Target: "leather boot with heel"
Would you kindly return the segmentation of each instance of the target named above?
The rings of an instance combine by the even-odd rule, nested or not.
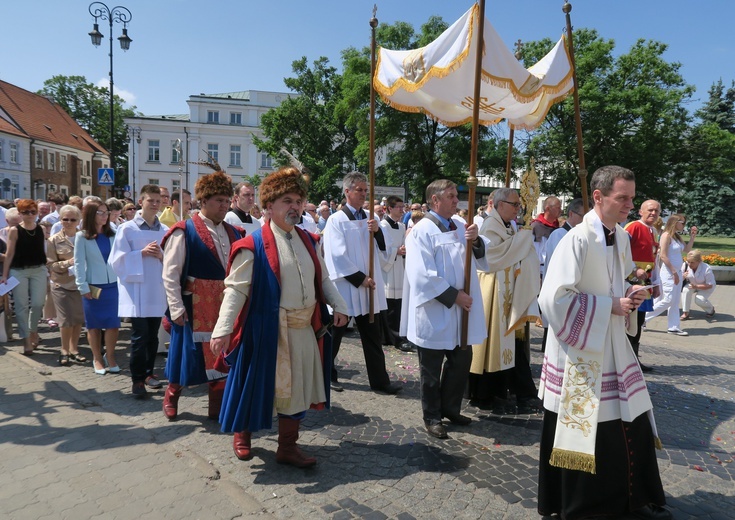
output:
[[[300,420],[279,416],[279,428],[278,447],[276,455],[276,461],[281,464],[286,464],[301,468],[308,468],[316,465],[317,461],[315,458],[305,456],[301,451],[297,445],[298,435]]]
[[[251,458],[251,432],[246,430],[241,432],[235,432],[233,440],[233,449],[236,456],[239,460],[247,460]]]
[[[165,416],[170,420],[176,419],[178,411],[178,402],[182,389],[181,385],[170,383],[166,389],[163,402],[163,411]]]

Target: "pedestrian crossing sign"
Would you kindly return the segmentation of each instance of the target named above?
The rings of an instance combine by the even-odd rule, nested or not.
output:
[[[114,170],[111,168],[98,168],[98,185],[107,185],[111,186],[114,185]]]

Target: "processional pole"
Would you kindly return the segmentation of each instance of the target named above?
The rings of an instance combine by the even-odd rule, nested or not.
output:
[[[468,218],[473,217],[475,210],[475,194],[478,181],[476,174],[479,137],[479,119],[480,97],[482,74],[482,65],[484,45],[485,0],[479,0],[479,9],[477,33],[475,70],[473,99],[470,171],[467,183],[469,191],[468,196]],[[471,294],[471,275],[473,251],[470,243],[466,247],[464,278],[464,293]],[[467,349],[469,313],[466,309],[462,311],[462,322],[460,348]]]
[[[374,210],[375,160],[375,94],[374,81],[376,65],[376,29],[378,25],[378,20],[376,16],[378,5],[374,4],[373,11],[373,15],[369,22],[371,29],[371,68],[370,91],[369,145],[369,216],[370,220],[374,219]],[[369,276],[374,282],[374,233],[370,230],[368,247],[369,255]],[[374,298],[375,290],[368,287],[369,291],[369,323],[374,323]]]
[[[586,167],[584,153],[579,96],[579,85],[576,70],[576,65],[574,52],[573,35],[570,13],[572,9],[572,5],[566,0],[561,10],[565,13],[566,21],[566,30],[569,41],[568,49],[572,67],[572,73],[574,86],[573,91],[573,95],[577,141],[579,168],[578,176],[579,176],[582,195],[584,212],[587,213],[589,209],[587,178],[588,173]]]
[[[511,172],[512,166],[513,146],[514,142],[514,128],[509,124],[510,131],[509,132],[509,139],[507,152],[506,165],[505,187],[508,188],[510,187]],[[515,56],[517,60],[521,61],[522,53],[521,54],[522,47],[522,42],[520,39],[515,43],[516,49]]]

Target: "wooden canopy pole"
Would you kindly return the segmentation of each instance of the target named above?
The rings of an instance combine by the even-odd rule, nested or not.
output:
[[[470,171],[467,183],[469,191],[468,196],[468,219],[473,217],[475,210],[475,194],[478,181],[476,174],[477,170],[477,161],[479,138],[479,119],[480,97],[482,74],[482,66],[484,43],[485,0],[479,0],[479,6],[478,25],[477,32],[475,72],[473,99],[471,147]],[[468,294],[472,293],[470,285],[473,253],[471,244],[467,243],[466,250],[464,276],[464,291]],[[460,348],[466,349],[468,336],[469,312],[463,309],[462,318]]]
[[[582,195],[584,212],[587,213],[589,209],[587,178],[588,173],[586,167],[584,153],[579,95],[579,85],[576,70],[576,65],[574,52],[573,35],[570,13],[572,9],[572,5],[566,0],[561,10],[565,13],[568,41],[569,54],[571,61],[574,86],[573,93],[577,142],[579,169],[578,173]]]
[[[376,29],[378,25],[378,20],[376,16],[378,5],[374,4],[373,11],[373,15],[369,22],[371,29],[371,70],[370,93],[369,143],[369,219],[374,220],[374,205],[375,165],[375,96],[374,81],[376,65]],[[368,247],[369,255],[369,277],[374,281],[374,233],[370,230]],[[374,323],[374,308],[375,290],[369,288],[369,323]]]
[[[505,186],[506,188],[510,187],[511,174],[512,166],[513,146],[514,142],[514,128],[510,125],[508,148],[507,152],[506,167]],[[522,42],[519,38],[515,45],[516,49],[515,55],[516,59],[520,61],[522,57]]]

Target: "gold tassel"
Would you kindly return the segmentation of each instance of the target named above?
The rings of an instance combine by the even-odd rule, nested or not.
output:
[[[553,448],[549,463],[553,466],[571,470],[583,471],[592,474],[596,474],[595,455]]]
[[[276,397],[274,400],[274,406],[276,410],[281,409],[287,409],[290,407],[291,403],[291,398],[289,397]]]
[[[659,437],[656,437],[654,438],[655,448],[659,450],[663,450],[663,446],[661,441]]]

